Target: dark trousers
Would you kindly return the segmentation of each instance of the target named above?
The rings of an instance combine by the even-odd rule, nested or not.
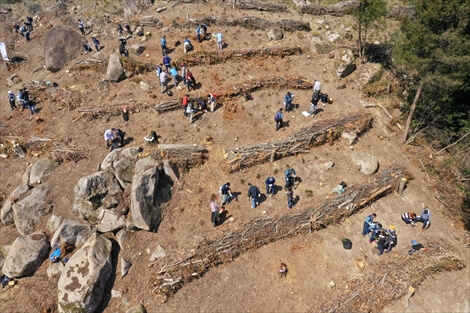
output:
[[[84,27],[79,27],[80,30],[82,35],[85,36],[85,32]]]
[[[369,224],[366,222],[364,222],[363,227],[362,235],[364,236],[368,234],[369,233],[369,229],[367,228],[369,228]]]
[[[10,102],[10,105],[12,110],[16,108],[17,108],[15,104],[15,101],[13,100],[8,101]]]
[[[282,127],[283,123],[282,118],[281,120],[277,120],[275,121],[276,123],[276,131],[280,128]]]
[[[167,54],[167,49],[166,45],[163,45],[161,46],[162,50],[162,55],[165,56],[163,55]]]
[[[272,193],[270,194],[274,195],[275,193],[275,191],[274,184],[271,186],[268,185],[270,184],[266,184],[266,194]]]
[[[214,211],[216,212],[212,212],[211,217],[211,221],[214,227],[218,225],[220,216],[218,211]]]
[[[379,255],[382,255],[385,249],[387,249],[388,245],[389,244],[386,243],[382,244],[378,244]]]

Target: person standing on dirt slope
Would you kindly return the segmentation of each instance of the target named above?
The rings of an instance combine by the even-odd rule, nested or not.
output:
[[[314,93],[317,93],[318,94],[318,98],[321,93],[321,82],[317,80],[314,80]]]
[[[231,201],[230,200],[234,198],[231,191],[230,184],[231,183],[227,182],[220,187],[219,192],[222,198],[221,201],[221,205],[224,205]]]
[[[287,209],[291,211],[294,205],[293,189],[291,187],[287,187],[289,188],[286,188],[287,205],[288,205]]]
[[[106,148],[109,148],[114,140],[116,131],[115,128],[110,128],[112,129],[107,129],[104,134],[104,138],[106,142]]]
[[[217,104],[217,96],[215,94],[211,93],[207,95],[208,101],[208,105],[210,105],[211,111],[212,112],[214,112],[215,108]]]
[[[261,196],[260,191],[257,186],[255,186],[250,183],[248,183],[249,188],[248,191],[248,198],[251,202],[251,208],[254,209],[259,205],[259,197]]]
[[[12,110],[16,109],[18,107],[15,104],[15,96],[13,92],[11,91],[9,91],[7,97],[6,97],[9,101],[11,109]]]
[[[377,217],[376,213],[372,213],[372,214],[367,216],[364,222],[363,227],[362,235],[365,236],[371,231],[369,229],[372,225],[373,227],[374,218]]]
[[[289,168],[284,171],[285,180],[285,188],[293,187],[295,182],[296,174],[295,170],[293,168]]]
[[[196,31],[196,37],[199,43],[201,43],[201,39],[202,29],[199,24],[198,26],[197,24]]]
[[[166,72],[162,71],[160,75],[160,81],[162,93],[165,93],[168,88],[167,83],[167,81],[168,77]]]
[[[316,115],[316,108],[318,103],[320,99],[320,97],[318,93],[316,92],[314,92],[312,96],[311,103],[311,105],[310,109],[309,114],[313,116]]]
[[[169,73],[169,70],[171,66],[171,61],[172,61],[171,57],[169,57],[166,53],[163,58],[162,62],[166,69],[166,73]]]
[[[179,81],[179,77],[178,72],[176,68],[176,66],[172,67],[171,66],[170,73],[171,74],[173,78],[175,88],[177,86],[178,86]]]
[[[216,204],[215,199],[215,195],[212,195],[211,198],[210,208],[211,210],[211,221],[213,225],[213,227],[216,227],[218,225],[220,217],[219,214],[220,207]]]
[[[25,38],[27,42],[30,42],[31,38],[30,40],[30,32],[28,29],[25,33]]]
[[[377,240],[378,245],[377,247],[379,251],[379,255],[382,255],[384,251],[384,250],[388,248],[388,233],[384,230],[382,229],[377,232],[378,238],[378,242]]]
[[[223,48],[223,41],[222,43],[223,38],[221,33],[217,33],[216,36],[217,42],[217,46],[219,50],[222,50]]]
[[[288,113],[291,110],[292,102],[294,98],[294,95],[289,92],[288,91],[284,98],[284,108]]]
[[[84,36],[85,36],[84,22],[80,19],[78,21],[78,27],[83,37]]]
[[[122,24],[118,24],[117,26],[118,36],[121,37],[123,36],[123,29],[121,25]]]
[[[100,43],[99,41],[96,37],[92,37],[92,41],[95,47],[97,53],[98,51],[99,53],[99,47],[100,49],[99,45]]]
[[[395,226],[392,225],[390,226],[389,227],[387,241],[387,248],[386,252],[390,252],[394,246],[395,247],[397,244],[397,235],[395,230]]]
[[[20,28],[20,25],[19,27],[18,23],[15,22],[14,26],[13,27],[13,28],[16,33],[17,35]]]
[[[275,182],[275,178],[271,176],[265,180],[266,190],[266,194],[270,194],[270,197],[274,196],[275,192],[275,185],[274,187]]]
[[[188,92],[189,91],[191,91],[191,89],[195,89],[196,85],[196,81],[191,71],[188,69],[186,73],[187,83]]]
[[[165,56],[167,53],[167,48],[166,44],[167,44],[166,40],[166,36],[164,34],[160,41],[161,45],[162,52],[162,56]]]
[[[282,108],[280,108],[276,113],[274,118],[276,125],[276,131],[282,127],[283,123],[283,119]]]
[[[25,26],[23,26],[18,30],[20,31],[20,35],[24,37],[25,35],[26,30],[27,30]]]
[[[184,63],[181,63],[181,75],[184,86],[185,85],[187,84],[187,71]]]
[[[423,211],[421,213],[417,218],[417,222],[418,221],[423,223],[422,231],[423,231],[429,228],[431,224],[431,214],[428,208],[426,206]]]
[[[404,212],[406,213],[402,213],[401,218],[405,223],[406,224],[412,224],[410,225],[415,226],[416,222],[417,222],[416,217],[416,213],[410,212]]]
[[[124,55],[126,57],[128,57],[128,53],[125,41],[121,41],[120,45],[119,46],[119,51],[121,56]]]

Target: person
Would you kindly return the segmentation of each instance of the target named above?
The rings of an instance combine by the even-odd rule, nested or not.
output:
[[[24,23],[28,29],[29,31],[33,31],[33,18],[29,16],[27,17],[27,21],[25,22]]]
[[[96,37],[92,37],[92,41],[95,47],[96,52],[99,52],[99,48],[101,48],[99,46],[100,42],[99,41]]]
[[[248,198],[251,202],[251,208],[254,209],[259,205],[259,197],[261,196],[260,191],[257,186],[255,186],[250,183],[248,183],[249,188],[248,191]]]
[[[150,144],[157,143],[158,143],[158,139],[157,135],[155,131],[151,131],[150,135],[144,137],[143,139],[147,142],[152,143]]]
[[[364,236],[368,234],[369,232],[369,228],[373,225],[374,219],[375,218],[377,217],[376,213],[372,213],[372,214],[367,216],[364,222],[363,227],[362,235]]]
[[[187,73],[186,68],[184,63],[181,63],[181,75],[184,86],[185,85],[187,84]]]
[[[295,181],[296,175],[296,173],[294,169],[293,168],[289,168],[284,172],[285,180],[285,188],[293,187]]]
[[[25,38],[27,42],[30,42],[31,38],[30,40],[30,32],[31,31],[27,30],[24,35]]]
[[[314,92],[312,96],[311,103],[311,107],[309,113],[309,114],[313,116],[316,115],[316,108],[320,98],[318,93]]]
[[[193,47],[189,39],[187,38],[185,38],[183,44],[184,52],[185,54],[189,51],[193,49]]]
[[[26,108],[27,108],[31,111],[30,112],[32,115],[36,113],[35,107],[34,103],[31,102],[29,98],[29,94],[26,88],[21,88],[19,91],[18,98],[21,103],[22,103],[22,107],[21,111]]]
[[[415,226],[417,220],[415,219],[417,218],[416,213],[410,212],[404,212],[406,213],[402,213],[401,218],[405,223],[406,224],[412,224],[410,225]]]
[[[377,242],[377,247],[379,251],[379,255],[382,255],[384,251],[384,250],[388,248],[388,234],[385,230],[381,229],[377,232],[378,239]]]
[[[426,206],[423,211],[421,213],[417,218],[417,222],[418,221],[423,223],[422,231],[423,231],[429,228],[431,223],[431,214],[428,208]]]
[[[176,68],[176,66],[172,66],[174,67],[171,67],[170,72],[173,78],[175,87],[178,86],[179,80],[178,72]]]
[[[161,62],[160,65],[159,64],[156,68],[156,76],[159,77],[160,77],[160,75],[162,71],[163,64]]]
[[[88,44],[84,44],[83,47],[84,53],[87,54],[91,52],[92,50],[92,49]]]
[[[280,128],[282,127],[283,123],[283,119],[282,108],[280,108],[276,113],[274,118],[276,125],[276,131]]]
[[[123,29],[121,25],[122,24],[117,24],[117,26],[118,36],[121,37],[123,36]]]
[[[124,40],[123,42],[121,39],[121,42],[119,46],[119,49],[120,55],[125,55],[123,56],[128,57],[128,51],[126,45],[126,41]]]
[[[169,57],[166,53],[163,58],[162,62],[166,69],[166,73],[169,73],[169,70],[171,66],[171,59],[172,61],[171,57]]]
[[[197,111],[198,110],[194,109],[193,102],[191,101],[189,101],[186,107],[185,114],[186,117],[189,117],[189,123],[192,124],[194,115]]]
[[[314,83],[314,93],[317,93],[319,96],[321,93],[321,82],[319,80],[315,80]]]
[[[11,109],[12,110],[16,109],[18,107],[15,104],[15,97],[14,93],[10,90],[8,93],[7,97],[6,97],[9,101]]]
[[[189,94],[187,94],[183,97],[182,101],[182,105],[184,112],[185,116],[186,114],[186,110],[189,103]]]
[[[123,111],[122,115],[123,119],[125,122],[129,121],[129,113],[126,106],[123,107]]]
[[[389,227],[387,241],[387,248],[386,252],[390,252],[394,246],[395,247],[397,244],[397,236],[394,225],[392,225],[390,226]]]
[[[16,33],[17,35],[20,28],[20,25],[19,27],[18,23],[15,22],[14,26],[13,27],[13,28]]]
[[[202,98],[197,98],[196,103],[197,103],[197,107],[198,111],[203,111],[201,112],[207,113],[207,106],[206,101]]]
[[[162,54],[164,57],[167,53],[167,48],[166,43],[167,45],[166,37],[164,34],[163,36],[160,40],[162,52]]]
[[[220,215],[219,212],[220,208],[219,207],[215,201],[215,195],[212,195],[211,198],[210,208],[211,210],[211,221],[213,225],[213,227],[216,227],[218,224],[220,219]]]
[[[106,130],[104,134],[104,138],[106,142],[108,149],[111,145],[111,151],[118,148],[120,143],[120,147],[123,147],[125,143],[125,132],[119,129],[113,128]]]
[[[281,264],[278,270],[280,276],[284,278],[286,277],[288,271],[287,266],[285,263],[281,263]]]
[[[106,148],[109,148],[111,145],[115,137],[115,128],[110,128],[112,129],[107,129],[104,134],[104,138],[106,142]]]
[[[293,190],[291,187],[287,187],[289,188],[286,188],[287,206],[288,205],[287,209],[290,210],[292,209],[294,205]]]
[[[160,81],[162,93],[165,93],[168,87],[167,84],[167,79],[168,77],[166,72],[164,71],[163,70],[160,74]]]
[[[270,197],[274,196],[275,192],[275,185],[274,187],[275,182],[275,178],[271,176],[265,180],[266,190],[266,194],[270,194]]]
[[[217,33],[216,35],[217,41],[217,46],[219,50],[222,50],[223,48],[223,44],[222,42],[223,38],[221,33]]]
[[[201,43],[201,38],[202,30],[200,26],[198,25],[197,24],[196,31],[196,37],[199,43]]]
[[[215,108],[217,104],[216,101],[217,97],[216,95],[211,93],[207,95],[208,101],[209,106],[210,104],[211,112],[214,112]]]
[[[78,27],[83,37],[84,36],[85,36],[84,22],[80,19],[78,21]]]
[[[227,182],[220,187],[219,192],[222,198],[221,200],[221,204],[222,206],[228,203],[232,199],[234,198],[231,191],[230,184],[231,183]]]
[[[284,108],[286,112],[289,112],[291,110],[292,102],[294,98],[294,95],[289,92],[288,91],[284,98]]]
[[[20,88],[18,93],[17,98],[20,103],[22,106],[21,111],[23,111],[26,107],[27,109],[27,103],[24,97],[25,94],[24,89],[25,88]]]
[[[191,71],[188,69],[186,73],[187,83],[188,91],[191,91],[191,89],[195,89],[196,83],[195,79]]]
[[[381,230],[382,230],[382,224],[377,222],[374,222],[369,229],[370,233],[371,231],[371,236],[369,240],[369,243],[372,243],[376,238],[377,233]]]
[[[203,39],[206,40],[207,38],[207,29],[208,29],[207,25],[203,23],[202,25],[201,23],[201,27],[203,35]]]
[[[26,30],[27,30],[25,26],[22,26],[19,31],[20,31],[20,35],[24,37],[25,35]]]

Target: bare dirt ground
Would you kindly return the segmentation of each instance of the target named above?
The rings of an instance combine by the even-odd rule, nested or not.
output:
[[[132,141],[128,146],[143,146],[147,152],[157,149],[144,145],[143,137],[154,129],[161,136],[160,143],[203,143],[207,135],[213,138],[208,162],[181,174],[183,185],[174,187],[161,224],[156,233],[141,231],[129,233],[124,249],[116,248],[114,263],[116,271],[112,288],[122,292],[122,298],[111,298],[109,292],[100,310],[104,312],[123,312],[134,304],[143,303],[149,312],[318,312],[327,298],[346,291],[344,282],[362,275],[354,262],[362,260],[369,264],[380,264],[382,258],[406,258],[411,238],[426,244],[449,244],[466,262],[467,267],[461,271],[438,274],[425,280],[405,310],[403,298],[389,304],[383,312],[469,312],[470,277],[468,268],[469,250],[463,246],[470,241],[467,234],[455,219],[449,218],[448,209],[435,199],[435,181],[420,170],[419,157],[428,153],[421,147],[404,148],[400,144],[401,132],[389,125],[387,117],[377,108],[364,109],[358,101],[363,98],[357,79],[357,71],[342,81],[336,75],[334,61],[326,56],[310,55],[310,32],[285,33],[285,38],[278,42],[269,42],[264,30],[250,30],[238,27],[228,28],[212,27],[209,32],[222,32],[229,49],[277,45],[302,47],[304,54],[282,58],[254,58],[239,62],[229,61],[222,64],[197,66],[191,69],[202,88],[191,93],[203,95],[221,90],[254,77],[297,75],[309,80],[319,79],[323,84],[322,90],[334,98],[334,104],[319,107],[322,111],[313,118],[305,118],[300,112],[309,109],[311,91],[294,90],[296,109],[285,116],[289,126],[275,132],[273,117],[288,90],[263,89],[253,93],[254,101],[247,101],[241,97],[222,104],[214,113],[207,113],[190,126],[180,110],[158,115],[152,107],[169,96],[162,95],[154,73],[140,74],[139,79],[152,85],[151,92],[143,92],[137,83],[128,79],[116,84],[110,84],[108,91],[98,91],[98,82],[106,73],[89,70],[67,74],[64,69],[54,74],[43,69],[43,45],[47,24],[60,25],[63,19],[56,18],[46,21],[34,31],[29,45],[17,37],[14,54],[25,56],[26,62],[14,71],[26,82],[32,79],[57,82],[60,87],[78,91],[81,96],[81,107],[101,106],[108,104],[130,105],[133,109],[129,122],[124,122],[120,116],[104,116],[92,119],[80,118],[79,112],[60,109],[46,98],[38,105],[43,124],[31,119],[28,112],[11,111],[5,100],[0,108],[0,134],[3,140],[16,136],[20,139],[34,136],[50,138],[57,143],[65,142],[86,152],[86,158],[76,163],[64,162],[44,182],[52,186],[50,197],[54,207],[44,220],[53,214],[73,219],[80,219],[72,211],[73,189],[79,178],[94,172],[107,153],[102,136],[107,127],[117,127],[125,130]],[[239,257],[232,262],[210,270],[204,277],[188,284],[165,303],[152,293],[154,279],[161,266],[184,258],[204,240],[215,238],[266,212],[267,216],[278,216],[309,208],[332,196],[331,189],[343,180],[351,186],[374,181],[374,177],[362,175],[352,163],[350,145],[344,141],[313,148],[309,153],[287,158],[230,174],[221,169],[223,148],[281,139],[308,125],[332,118],[337,118],[367,110],[375,115],[373,128],[360,137],[353,149],[371,153],[380,159],[380,170],[396,164],[404,166],[414,176],[402,197],[394,193],[383,198],[339,224],[311,234],[273,243]],[[54,312],[57,307],[57,281],[47,279],[46,270],[50,262],[46,261],[32,276],[18,280],[16,285],[0,292],[0,306],[3,312],[37,312],[49,308]],[[286,211],[286,201],[283,191],[262,202],[258,209],[252,210],[245,194],[248,182],[256,184],[264,194],[264,178],[276,172],[277,182],[283,182],[282,173],[288,165],[294,167],[302,181],[293,194],[299,198],[292,212]],[[194,18],[210,15],[233,16],[254,15],[275,20],[290,18],[308,20],[315,34],[320,17],[240,11],[217,5],[180,5],[158,16],[167,27],[173,20],[183,22],[187,12]],[[399,244],[390,255],[377,256],[375,247],[360,235],[364,218],[374,211],[383,225],[396,225]],[[223,182],[230,181],[235,192],[240,192],[239,200],[227,205],[228,215],[235,219],[214,229],[210,223],[209,198]],[[39,151],[23,160],[15,156],[0,160],[1,185],[0,194],[6,198],[19,183],[26,166],[49,151]],[[421,203],[428,205],[433,215],[432,228],[426,232],[402,224],[400,213],[407,211],[421,211]],[[109,54],[117,52],[115,24],[96,24],[100,27],[94,31],[105,48],[95,56],[107,60]],[[135,59],[156,64],[161,62],[160,29],[147,28],[154,35],[146,44],[146,51]],[[187,36],[194,38],[192,29],[174,29],[170,27],[165,33],[172,49],[174,42]],[[14,225],[0,228],[0,245],[10,245],[18,235]],[[351,19],[322,16],[331,29],[340,30],[342,25],[351,26]],[[159,244],[167,251],[167,257],[151,263],[146,249],[154,250]],[[216,50],[214,39],[199,44],[192,39],[196,51]],[[133,265],[126,277],[120,278],[120,255]],[[281,261],[288,265],[289,273],[285,279],[279,278],[276,271]],[[352,250],[343,250],[340,240],[343,236],[350,238],[354,245]],[[4,97],[9,88],[16,92],[20,84],[8,88],[3,80],[0,94]],[[173,59],[180,59],[183,54],[181,45],[170,54]],[[336,165],[329,171],[321,170],[320,164],[333,161]],[[174,97],[182,97],[187,91],[173,88]],[[1,75],[3,79],[13,74],[2,68]],[[313,197],[306,197],[305,189],[313,190]],[[347,84],[347,89],[335,89],[340,84]],[[98,11],[103,8],[82,4]],[[156,14],[150,10],[140,15]],[[44,230],[45,222],[37,227]],[[335,282],[334,289],[328,284]]]

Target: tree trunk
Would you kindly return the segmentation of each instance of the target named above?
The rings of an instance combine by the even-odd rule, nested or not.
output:
[[[358,31],[358,38],[359,50],[358,48],[359,52],[359,56],[362,60],[362,26],[359,22]]]
[[[407,139],[407,134],[408,136],[409,129],[417,103],[419,99],[420,95],[422,91],[423,86],[423,82],[421,82],[419,86],[414,100],[412,104],[411,109],[406,122],[403,138],[403,143],[405,143]]]
[[[368,29],[366,25],[364,28],[364,38],[361,44],[361,51],[360,56],[361,54],[361,59],[362,63],[365,63],[364,59],[365,55],[365,48],[367,35],[367,31]]]

